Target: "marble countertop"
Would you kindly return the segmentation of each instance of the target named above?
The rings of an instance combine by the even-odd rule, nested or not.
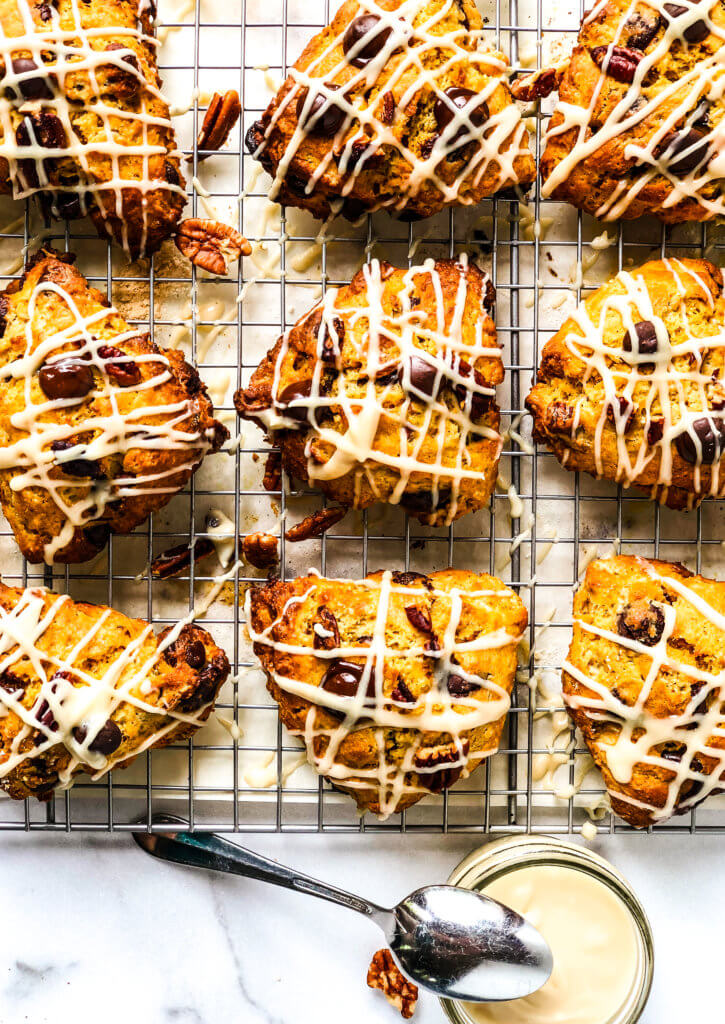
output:
[[[379,993],[366,989],[365,976],[370,955],[382,944],[376,927],[351,912],[256,882],[161,864],[141,853],[128,836],[50,835],[3,834],[2,839],[2,927],[0,931],[0,1024],[166,1024],[339,1024],[393,1024],[401,1019]],[[604,836],[592,845],[624,871],[637,890],[652,921],[656,944],[656,981],[642,1024],[710,1019],[721,984],[721,911],[725,898],[725,874],[722,870],[722,836]],[[271,836],[247,836],[243,841],[260,852],[390,904],[419,884],[443,880],[454,864],[476,844],[467,836]],[[421,1024],[444,1021],[436,1000],[423,994],[414,1020]]]

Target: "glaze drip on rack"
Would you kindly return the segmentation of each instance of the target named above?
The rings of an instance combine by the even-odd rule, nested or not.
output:
[[[492,577],[449,569],[426,577],[416,573],[383,571],[358,581],[328,580],[311,575],[288,584],[279,583],[246,595],[248,629],[288,728],[304,739],[308,758],[318,772],[352,793],[361,808],[370,807],[384,818],[430,792],[440,792],[495,752],[508,705],[516,666],[516,648],[526,625],[526,613],[518,596]],[[355,753],[361,749],[367,752],[361,763]]]

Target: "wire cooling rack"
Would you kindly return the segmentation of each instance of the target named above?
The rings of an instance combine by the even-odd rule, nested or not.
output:
[[[78,253],[80,269],[139,327],[151,329],[160,345],[178,345],[198,363],[222,416],[235,430],[232,395],[276,338],[330,287],[346,283],[364,259],[380,256],[402,264],[466,250],[490,273],[497,290],[497,323],[507,373],[499,395],[504,430],[512,427],[501,462],[501,487],[488,510],[461,520],[446,531],[425,528],[390,506],[350,514],[323,539],[293,546],[281,542],[281,572],[291,577],[313,566],[330,575],[356,577],[381,566],[429,570],[451,564],[493,572],[517,589],[529,608],[529,661],[523,665],[499,752],[466,781],[384,822],[357,816],[352,800],[336,793],[303,763],[299,743],[283,731],[250,652],[240,604],[244,589],[259,577],[242,568],[225,584],[203,621],[232,660],[234,672],[208,724],[191,741],[141,756],[131,767],[94,782],[86,777],[46,805],[0,799],[0,829],[63,830],[123,830],[161,810],[176,812],[195,827],[223,831],[355,831],[576,832],[594,816],[600,830],[626,830],[602,805],[602,781],[568,727],[555,686],[571,632],[571,592],[589,558],[615,549],[676,560],[713,575],[724,572],[722,503],[709,501],[693,514],[673,513],[638,495],[562,470],[552,456],[530,445],[528,417],[519,418],[541,347],[585,292],[621,268],[662,254],[715,255],[725,243],[720,229],[705,225],[665,228],[650,220],[608,227],[532,191],[525,204],[506,197],[408,226],[377,214],[358,227],[335,221],[319,238],[320,225],[306,214],[271,207],[266,197],[269,181],[242,152],[243,135],[312,34],[330,20],[332,0],[161,0],[160,66],[188,160],[189,216],[212,216],[236,225],[255,245],[234,279],[210,281],[179,257],[170,243],[151,262],[130,265],[83,221],[48,227],[7,199],[0,207],[0,277],[10,279],[39,240]],[[150,580],[147,567],[156,553],[204,535],[207,511],[220,508],[236,525],[235,553],[246,533],[294,522],[322,504],[320,495],[284,482],[278,494],[261,487],[266,447],[257,428],[244,424],[233,452],[208,458],[189,488],[130,537],[116,537],[95,563],[49,569],[24,564],[6,523],[0,530],[0,564],[7,583],[41,582],[73,597],[105,603],[163,626],[177,620],[206,595],[222,569],[213,560],[191,564],[187,576],[164,582]],[[478,0],[491,38],[519,73],[566,50],[575,37],[582,11],[577,7],[534,0]],[[200,162],[194,141],[210,93],[233,88],[243,96],[244,116],[224,151]],[[700,810],[658,827],[656,831],[725,831],[725,814],[716,797]],[[539,156],[548,108],[530,111],[531,142]]]

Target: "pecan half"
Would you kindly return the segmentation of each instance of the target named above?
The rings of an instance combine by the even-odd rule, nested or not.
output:
[[[161,553],[154,558],[150,566],[151,579],[167,579],[179,575],[190,567],[193,549],[195,564],[212,554],[215,550],[213,542],[207,538],[198,538],[193,547],[188,544],[181,544]]]
[[[274,449],[269,452],[266,461],[263,482],[264,489],[268,491],[279,491],[281,488],[282,466],[281,454],[278,449]]]
[[[226,142],[231,132],[237,123],[242,111],[239,95],[236,90],[229,90],[223,96],[215,92],[210,102],[197,138],[197,150],[202,151],[219,151]],[[211,153],[206,152],[197,156],[200,161],[206,159]],[[187,160],[192,161],[194,156],[188,156]]]
[[[219,222],[194,218],[183,221],[180,225],[174,240],[179,251],[195,265],[217,276],[225,276],[228,272],[228,265],[237,261],[241,256],[251,254],[251,247],[247,239],[230,226]]]
[[[341,520],[347,512],[347,507],[327,507],[316,511],[285,532],[285,537],[288,541],[297,542],[321,536],[332,526]]]
[[[606,73],[613,79],[622,83],[632,83],[637,67],[643,56],[642,52],[624,47],[614,46],[596,46],[591,52],[592,59],[603,71],[606,63]]]
[[[404,1019],[410,1019],[415,1011],[418,998],[418,987],[413,983],[407,980],[397,966],[389,949],[385,948],[379,950],[374,954],[367,973],[367,986],[380,989],[392,1006],[398,1010]]]
[[[532,102],[538,99],[546,97],[558,87],[570,61],[568,57],[554,64],[540,68],[511,82],[511,92],[515,99],[526,102]]]
[[[245,560],[255,567],[261,569],[265,569],[275,564],[278,560],[278,536],[263,532],[255,532],[245,537],[242,543],[242,553]]]

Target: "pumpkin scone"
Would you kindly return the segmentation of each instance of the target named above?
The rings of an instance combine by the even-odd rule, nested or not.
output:
[[[247,595],[247,626],[284,724],[304,741],[310,763],[336,787],[352,795],[360,809],[385,817],[412,805],[428,793],[440,793],[496,751],[509,704],[517,664],[516,647],[527,625],[527,612],[518,596],[494,577],[449,568],[426,576],[415,572],[376,572],[359,581],[326,579],[314,575],[254,588]]]
[[[495,390],[505,372],[491,314],[495,293],[488,276],[463,256],[456,260],[430,261],[406,270],[375,260],[361,269],[348,286],[328,290],[323,300],[279,340],[254,373],[247,388],[236,392],[235,403],[240,415],[261,425],[280,449],[284,465],[292,476],[310,482],[346,507],[365,508],[378,501],[398,504],[425,524],[445,526],[465,513],[486,507],[494,487],[502,444]]]
[[[685,0],[681,3],[650,0],[646,3],[627,0],[602,0],[585,13],[575,50],[559,81],[559,100],[549,124],[541,166],[543,196],[567,202],[601,219],[615,220],[652,214],[666,222],[702,221],[725,215],[725,67],[721,61],[725,37],[725,0]]]
[[[564,467],[646,490],[651,497],[675,509],[691,509],[707,496],[725,495],[725,475],[720,471],[725,450],[725,305],[722,272],[708,261],[671,259],[650,262],[635,270],[622,272],[587,298],[543,349],[536,384],[525,402],[534,419],[534,439],[548,446]]]
[[[24,275],[0,294],[0,502],[24,556],[31,562],[80,562],[89,559],[105,546],[111,533],[128,533],[166,503],[188,482],[206,453],[218,450],[229,434],[214,418],[212,404],[196,370],[175,350],[162,352],[146,334],[131,327],[68,261],[74,257],[43,251],[30,260]]]
[[[135,0],[0,0],[0,190],[20,200],[36,195],[45,214],[66,219],[90,215],[100,236],[112,239],[134,258],[152,253],[173,233],[186,202],[185,186],[168,106],[161,92],[153,33],[154,3]]]
[[[0,583],[0,787],[16,800],[34,796],[41,800],[50,799],[55,789],[68,789],[81,771],[99,779],[114,767],[125,767],[141,752],[189,738],[207,718],[220,688],[230,672],[228,660],[205,630],[189,623],[169,628],[157,636],[147,622],[130,618],[110,608],[75,601],[42,588],[13,588]]]
[[[475,204],[503,189],[532,182],[536,171],[523,119],[509,89],[507,58],[485,46],[482,16],[471,0],[347,0],[327,27],[311,40],[264,114],[247,132],[246,147],[275,179],[269,197],[282,204],[306,209],[321,219],[340,213],[352,220],[383,207],[401,219],[414,220],[432,215],[449,206]]]
[[[601,769],[614,811],[633,826],[643,827],[691,810],[707,796],[720,790],[725,774],[725,724],[723,711],[725,668],[725,583],[692,574],[682,565],[625,555],[591,562],[574,601],[573,640],[563,671],[564,698],[571,718],[582,733],[597,766]]]

